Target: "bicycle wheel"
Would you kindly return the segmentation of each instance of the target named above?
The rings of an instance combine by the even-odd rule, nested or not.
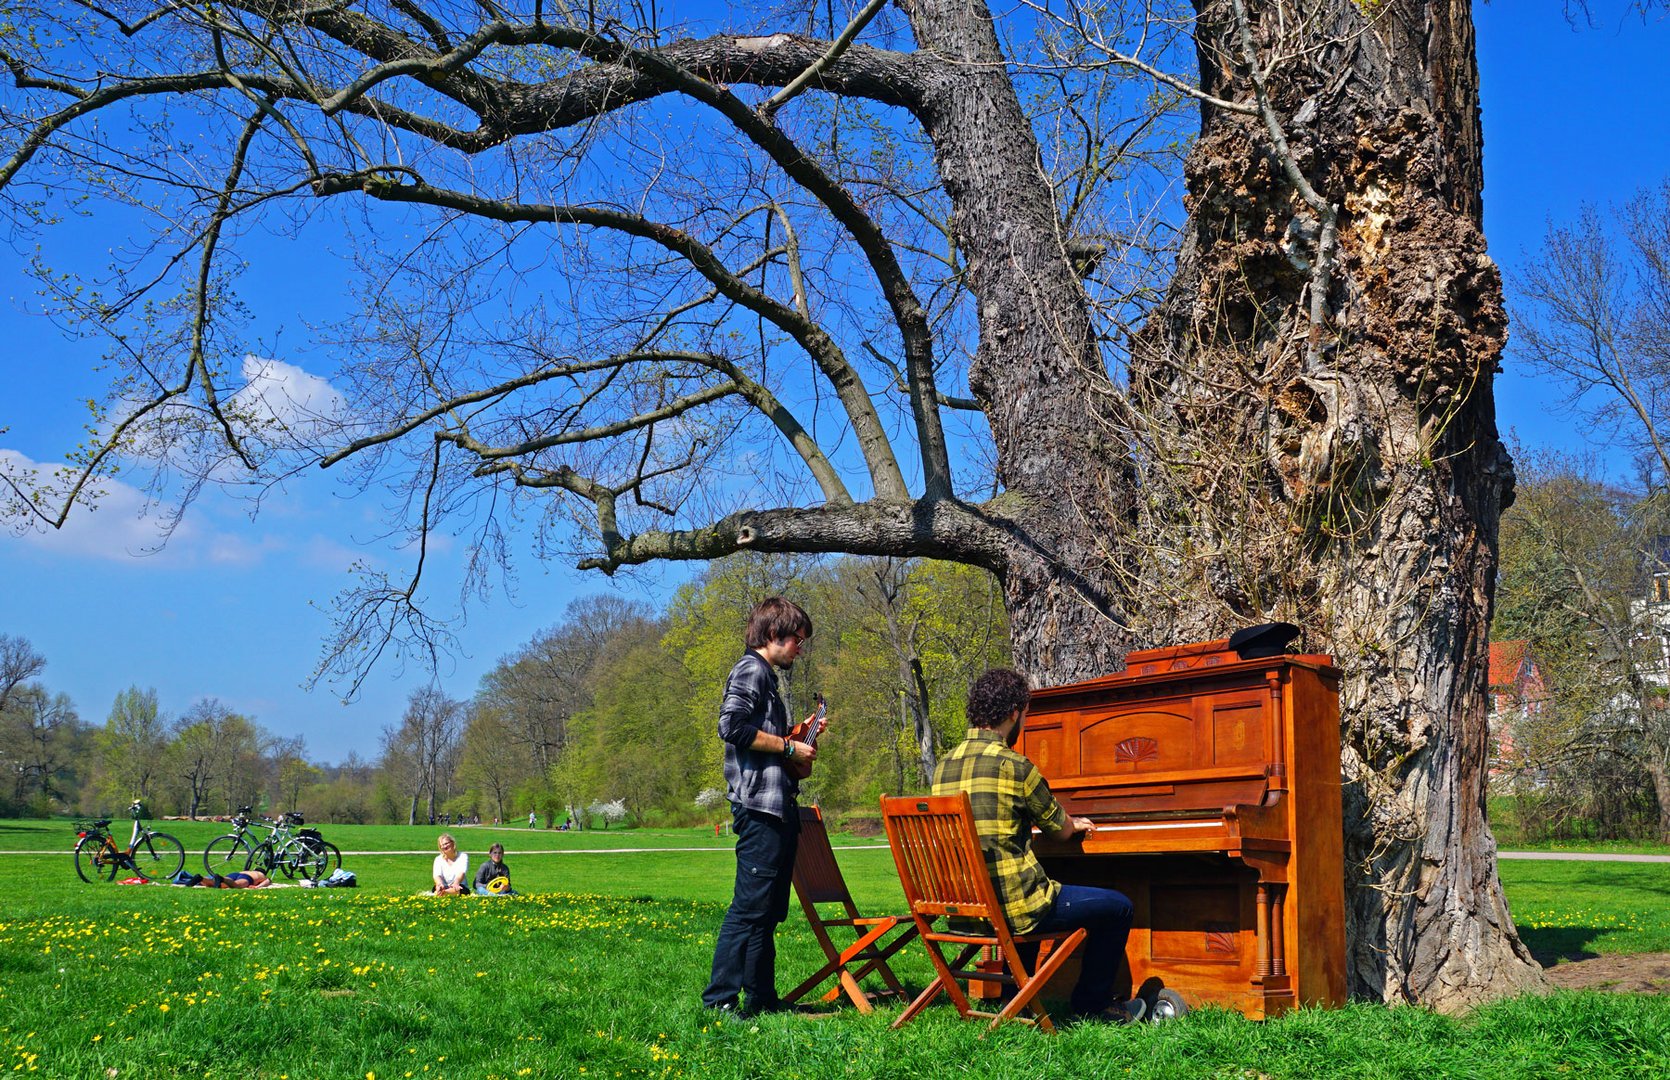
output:
[[[184,868],[185,852],[182,842],[170,835],[159,833],[148,833],[140,839],[132,854],[132,861],[137,872],[149,881],[168,880]]]
[[[326,850],[328,858],[324,869],[326,874],[342,867],[342,852],[333,844],[327,841],[322,841],[323,845]]]
[[[276,857],[270,842],[265,841],[251,849],[242,869],[247,870],[255,869],[272,876],[276,865]]]
[[[74,863],[78,874],[84,882],[95,883],[114,880],[117,868],[117,861],[106,854],[106,837],[97,833],[90,833],[78,840],[74,850]]]
[[[316,880],[324,876],[329,860],[329,856],[322,841],[303,839],[294,841],[281,851],[281,865],[287,876]]]
[[[204,850],[203,860],[206,872],[211,875],[218,874],[222,875],[246,869],[251,849],[249,843],[242,837],[236,834],[228,834],[215,838]]]

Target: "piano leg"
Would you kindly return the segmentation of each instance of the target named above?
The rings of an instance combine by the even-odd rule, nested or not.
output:
[[[1288,887],[1284,884],[1271,887],[1273,901],[1271,907],[1270,923],[1271,945],[1271,975],[1283,976],[1287,974],[1285,958],[1285,895]]]
[[[1260,881],[1257,887],[1256,928],[1255,932],[1257,953],[1256,964],[1256,972],[1261,981],[1273,973],[1271,948],[1270,895],[1270,884]]]

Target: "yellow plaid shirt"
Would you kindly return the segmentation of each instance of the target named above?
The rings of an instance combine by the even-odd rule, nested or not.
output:
[[[1009,748],[995,730],[970,728],[965,741],[942,758],[936,770],[932,791],[935,796],[968,792],[988,869],[1013,934],[1031,933],[1051,911],[1060,886],[1049,878],[1030,849],[1031,830],[1036,826],[1047,833],[1060,830],[1068,817],[1033,762]]]

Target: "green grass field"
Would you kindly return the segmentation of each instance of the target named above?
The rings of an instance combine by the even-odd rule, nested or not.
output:
[[[0,850],[39,852],[0,860],[0,1073],[68,1077],[858,1077],[1422,1077],[1660,1076],[1670,1072],[1670,999],[1571,992],[1502,1002],[1463,1020],[1364,1004],[1258,1024],[1221,1012],[1198,1012],[1177,1023],[1120,1030],[1081,1027],[1050,1038],[1016,1026],[985,1039],[944,1005],[899,1033],[887,1029],[893,1013],[719,1022],[696,1005],[733,869],[726,842],[695,831],[613,831],[576,835],[485,828],[452,830],[473,855],[500,838],[523,897],[497,900],[416,897],[427,881],[428,855],[350,855],[362,889],[235,892],[82,884],[69,864],[67,823],[0,823]],[[1670,950],[1670,865],[1504,863],[1509,893],[1534,948],[1555,954]],[[864,907],[895,910],[900,897],[887,852],[857,846],[841,862]],[[328,826],[322,831],[346,851],[431,850],[438,829]],[[797,909],[779,936],[781,985],[813,967],[815,947]],[[202,824],[166,823],[196,853],[219,828]],[[929,969],[916,950],[897,966],[906,983],[924,985]],[[621,854],[527,854],[602,847],[679,849]]]

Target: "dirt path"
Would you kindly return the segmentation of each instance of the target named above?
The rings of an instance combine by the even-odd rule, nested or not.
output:
[[[1544,970],[1552,986],[1562,989],[1583,989],[1643,993],[1670,993],[1670,953],[1646,953],[1629,955],[1603,956],[1580,960],[1560,962]]]
[[[1644,863],[1670,863],[1670,855],[1646,854],[1591,853],[1583,852],[1544,852],[1498,851],[1498,859],[1509,859],[1573,861],[1602,861]]]

